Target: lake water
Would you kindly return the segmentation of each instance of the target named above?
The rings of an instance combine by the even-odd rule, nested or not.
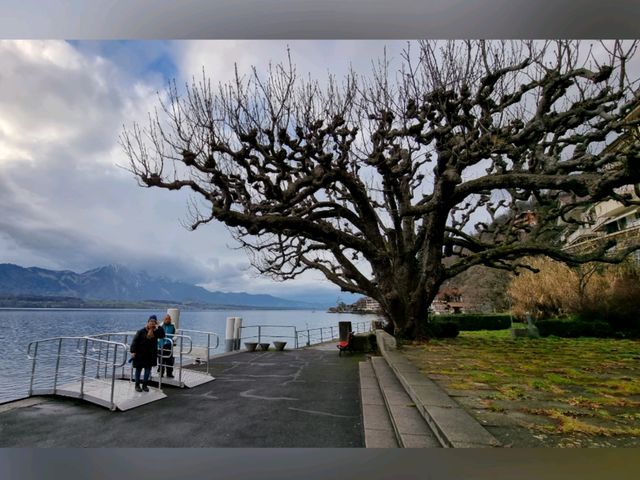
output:
[[[51,337],[92,335],[109,332],[134,331],[143,328],[149,315],[156,314],[161,320],[165,312],[146,310],[69,310],[47,309],[26,309],[22,310],[0,310],[0,357],[2,364],[0,371],[0,403],[27,396],[32,362],[27,357],[27,347],[30,342]],[[226,319],[231,316],[243,317],[243,328],[258,325],[270,325],[295,326],[298,331],[323,327],[337,327],[339,321],[349,321],[353,324],[367,322],[377,319],[377,315],[330,314],[323,311],[291,310],[215,310],[211,311],[180,311],[180,328],[186,329],[208,331],[218,334],[220,338],[220,345],[216,353],[224,351],[225,341]],[[274,334],[291,335],[294,329],[277,329],[273,328],[262,329],[262,335]],[[257,334],[257,329],[248,328],[243,330],[243,338]],[[311,331],[311,343],[319,342],[318,331]],[[292,345],[293,338],[287,346]]]

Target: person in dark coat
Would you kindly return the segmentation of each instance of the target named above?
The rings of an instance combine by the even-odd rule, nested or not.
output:
[[[130,350],[134,369],[135,369],[135,389],[139,392],[143,391],[148,392],[149,390],[147,385],[150,378],[151,369],[157,365],[158,345],[158,340],[165,337],[165,333],[163,328],[158,326],[157,317],[152,314],[149,318],[145,327],[137,331],[131,344]],[[141,369],[144,369],[144,374],[142,388],[140,384]]]

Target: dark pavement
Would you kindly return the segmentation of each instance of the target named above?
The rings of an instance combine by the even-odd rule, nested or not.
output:
[[[115,412],[80,400],[58,397],[41,397],[42,403],[0,412],[0,447],[364,447],[358,367],[358,362],[365,359],[362,355],[348,354],[339,357],[334,343],[328,347],[276,352],[245,352],[214,359],[210,371],[217,380],[191,389],[164,388],[167,398],[124,412]]]

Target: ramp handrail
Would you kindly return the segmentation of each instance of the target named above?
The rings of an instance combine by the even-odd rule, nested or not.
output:
[[[207,335],[210,340],[211,336],[215,337],[216,341],[216,345],[214,346],[210,346],[210,342],[208,342],[208,346],[209,345],[211,349],[217,349],[219,346],[219,336],[217,333],[205,331],[186,329],[180,329],[177,331],[181,332],[194,333]]]
[[[53,378],[53,393],[56,394],[60,365],[60,358],[78,358],[78,353],[82,359],[82,363],[80,377],[80,398],[84,398],[84,389],[87,360],[96,361],[99,369],[100,363],[103,362],[111,367],[112,375],[110,389],[110,405],[112,410],[115,410],[114,395],[115,370],[121,367],[127,362],[127,344],[105,340],[88,336],[61,336],[37,340],[30,342],[27,348],[27,358],[32,360],[31,375],[29,389],[29,395],[33,395],[33,386],[35,377],[37,358],[56,358],[55,371]],[[57,342],[57,354],[43,355],[38,356],[38,349],[40,345],[48,342]],[[113,358],[110,365],[107,360],[102,361],[100,353],[97,358],[88,354],[90,345],[91,343],[91,352],[102,351],[102,347],[106,346],[108,352],[113,347]],[[76,354],[62,354],[62,345],[64,340],[76,340]],[[118,362],[117,360],[120,355],[117,350],[122,348],[122,360]],[[101,346],[100,350],[95,349],[95,343]]]
[[[171,349],[167,351],[166,355],[164,354],[165,350],[163,348],[158,351],[163,352],[157,356],[160,358],[160,367],[165,367],[169,366],[163,362],[162,359],[169,358],[173,355],[175,357],[173,350],[175,343],[179,344],[178,355],[179,360],[178,365],[178,382],[182,384],[182,367],[184,355],[187,355],[193,351],[193,344],[192,339],[188,336],[176,333],[170,338],[165,337],[163,340],[171,342]],[[188,350],[184,350],[184,340],[188,340]],[[163,375],[159,375],[159,383],[161,387]],[[178,342],[174,341],[178,338]]]
[[[210,352],[218,348],[219,346],[219,335],[213,332],[188,329],[178,329],[173,337],[188,338],[191,343],[189,351],[184,352],[180,352],[181,357],[180,364],[182,364],[182,354],[192,354],[194,343],[192,336],[206,336],[206,345],[201,345],[195,342],[196,348],[205,348],[206,368],[206,373],[209,374],[209,362]],[[179,382],[182,382],[182,369],[179,370]],[[215,346],[212,346],[212,337],[215,337]],[[184,333],[190,334],[185,336]]]
[[[171,338],[165,338],[165,340],[171,340],[175,346],[177,343],[180,349],[180,353],[189,355],[193,349],[193,341],[191,337],[187,335],[177,334],[173,334],[172,338],[178,338],[178,342],[173,341]],[[184,339],[188,341],[188,349],[185,349],[183,343]]]
[[[109,332],[98,334],[88,336],[92,338],[106,337],[110,338],[111,337],[120,335],[125,337],[124,343],[130,346],[130,342],[127,342],[129,336],[134,336],[138,332],[131,331],[127,332]],[[183,335],[175,334],[171,337],[186,338],[189,343],[189,350],[184,350],[183,348],[183,353],[187,354],[191,352],[192,346],[192,342],[190,337]],[[164,337],[163,340],[172,340],[168,337]],[[173,342],[174,344],[179,342]]]
[[[170,358],[172,354],[179,359],[178,365],[174,367],[178,370],[178,379],[181,383],[182,375],[182,370],[183,356],[191,353],[193,349],[193,342],[190,336],[177,333],[171,336],[171,339],[167,336],[160,340],[166,340],[171,342],[171,351],[165,353],[162,348],[158,348],[159,367],[165,367],[169,366],[162,360]],[[124,337],[123,341],[127,346],[128,349],[133,338],[137,332],[133,331],[125,331],[121,332],[107,332],[91,336],[94,337],[105,337],[109,339],[119,336]],[[161,375],[158,381],[160,389],[162,387],[162,379]],[[133,367],[129,373],[130,379],[133,377]],[[123,364],[122,369],[123,378],[125,374],[125,369]],[[174,346],[178,346],[178,350],[174,353]],[[105,375],[106,377],[106,368]]]
[[[178,344],[179,350],[176,355],[180,360],[177,367],[179,380],[181,383],[182,371],[182,357],[191,353],[193,346],[192,340],[188,335],[174,334],[173,333],[172,338],[166,337],[160,340],[166,340],[171,342],[171,351],[166,353],[159,347],[158,352],[159,366],[167,366],[163,360],[163,359],[170,358],[173,351],[174,345]],[[94,337],[106,337],[109,339],[113,337],[120,336],[124,336],[124,342],[127,346],[127,353],[130,346],[130,337],[131,341],[137,332],[133,331],[124,331],[122,332],[107,332],[91,336]],[[162,379],[161,375],[158,381],[160,390],[162,387]],[[130,379],[132,379],[133,373],[133,367],[129,373]],[[124,377],[124,364],[122,374]],[[106,375],[106,367],[105,369],[105,377]]]
[[[172,338],[165,338],[161,339],[170,343],[170,351],[163,348],[158,348],[158,352],[157,354],[159,367],[166,366],[163,359],[167,359],[171,357],[173,350],[174,344]],[[163,374],[159,375],[158,383],[160,390],[162,387],[162,380]],[[133,368],[130,374],[133,375]]]
[[[124,331],[120,332],[107,332],[99,334],[89,335],[93,338],[107,338],[105,339],[111,342],[113,337],[123,337],[114,341],[119,341],[127,346],[127,354],[129,353],[130,341],[130,336],[132,339],[136,332],[134,331]],[[96,378],[100,378],[100,366],[99,363],[96,374]],[[103,374],[104,377],[107,377],[107,365],[105,362],[105,366]],[[120,367],[122,370],[122,375],[123,377],[126,363]],[[109,351],[107,350],[106,354],[107,360],[109,355]],[[102,356],[102,351],[100,351],[98,356]]]

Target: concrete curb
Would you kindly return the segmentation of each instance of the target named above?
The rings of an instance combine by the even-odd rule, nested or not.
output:
[[[395,338],[382,330],[376,330],[376,335],[378,346],[382,355],[416,406],[443,446],[453,448],[466,448],[497,447],[501,446],[500,442],[492,435],[472,416],[437,384],[419,371],[413,364],[402,355],[396,351],[397,346]]]

